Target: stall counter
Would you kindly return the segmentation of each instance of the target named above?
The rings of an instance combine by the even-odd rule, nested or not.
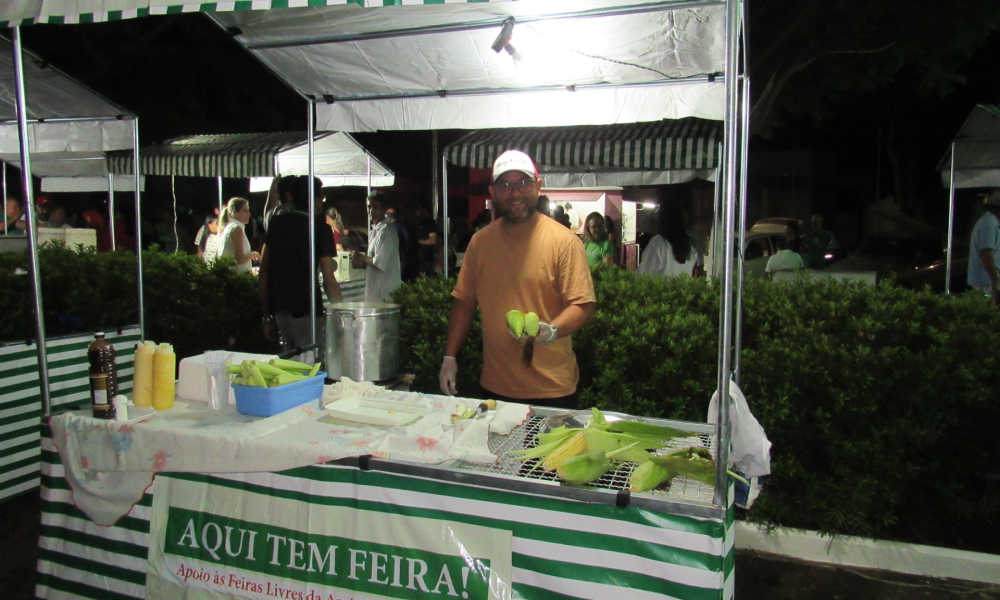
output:
[[[508,475],[447,465],[423,465],[364,456],[276,472],[218,473],[160,473],[131,510],[111,527],[98,526],[76,507],[50,433],[43,440],[43,522],[39,559],[38,598],[262,598],[289,597],[334,599],[389,598],[599,598],[626,597],[642,600],[731,598],[733,593],[733,507],[717,510],[705,506],[673,511],[671,502],[622,501],[621,493],[598,499],[594,493],[542,481],[526,483]]]

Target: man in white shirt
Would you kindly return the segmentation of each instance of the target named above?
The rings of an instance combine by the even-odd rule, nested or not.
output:
[[[803,269],[804,265],[803,261],[800,255],[787,248],[787,237],[775,238],[775,243],[778,249],[776,253],[769,258],[764,271],[770,276],[776,271],[789,271]]]
[[[386,211],[385,200],[381,193],[377,191],[368,196],[368,210],[371,220],[374,225],[370,237],[367,255],[358,252],[354,254],[353,263],[355,268],[366,268],[365,302],[389,303],[389,295],[401,285],[401,270],[399,250],[399,234],[394,225],[385,219]]]
[[[967,279],[968,285],[982,292],[996,303],[1000,286],[1000,219],[1000,189],[995,189],[988,197],[985,204],[986,211],[977,221],[972,231],[967,272]]]

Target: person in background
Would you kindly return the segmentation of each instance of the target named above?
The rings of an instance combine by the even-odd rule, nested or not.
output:
[[[419,203],[416,208],[417,221],[416,232],[416,238],[419,250],[419,273],[432,274],[436,273],[435,264],[435,255],[437,250],[438,238],[437,225],[431,216],[427,207]]]
[[[20,199],[13,197],[6,198],[6,219],[3,224],[3,230],[1,233],[7,235],[24,235],[27,227],[26,222],[26,215],[23,208],[23,204]]]
[[[566,202],[564,206],[565,210],[565,214],[569,222],[569,226],[575,233],[580,231],[581,223],[581,219],[579,213],[573,208],[572,203]]]
[[[206,216],[204,225],[198,231],[195,238],[195,243],[198,255],[207,263],[213,262],[218,255],[219,240],[218,229],[218,218],[214,213]]]
[[[129,225],[125,216],[120,209],[116,207],[114,212],[115,216],[114,229],[114,246],[112,249],[111,224],[104,221],[102,216],[102,222],[101,226],[97,227],[97,247],[99,251],[122,250],[135,250],[135,238],[129,234]]]
[[[592,269],[601,264],[614,265],[614,248],[605,229],[605,219],[599,212],[592,212],[586,217],[583,236],[584,247],[587,255],[588,264]]]
[[[235,269],[239,271],[250,271],[252,267],[252,262],[260,259],[260,253],[251,250],[250,242],[245,232],[245,227],[251,216],[248,200],[234,196],[227,204],[221,214],[218,225],[219,232],[218,249],[217,257],[232,256],[236,262]]]
[[[369,215],[374,226],[370,238],[367,254],[356,252],[352,259],[354,268],[367,268],[365,290],[365,302],[389,303],[389,297],[401,284],[400,256],[399,251],[399,235],[394,225],[386,220],[386,207],[384,197],[381,192],[373,191],[367,199]]]
[[[270,340],[280,339],[283,352],[310,345],[313,341],[312,320],[310,314],[310,287],[315,281],[316,339],[320,346],[315,353],[305,352],[298,357],[305,362],[323,361],[325,333],[324,304],[315,266],[323,276],[322,287],[328,300],[335,303],[341,300],[340,288],[335,275],[334,259],[336,252],[332,232],[321,217],[322,205],[317,206],[315,213],[317,218],[310,224],[308,206],[310,181],[308,176],[283,177],[275,193],[294,208],[273,216],[268,225],[267,240],[261,252],[259,279],[263,329],[265,337]],[[309,227],[314,229],[316,266],[310,262]],[[321,201],[321,181],[315,177],[312,183],[317,204]]]
[[[637,272],[641,273],[664,276],[687,275],[694,277],[698,263],[698,242],[691,234],[686,226],[686,219],[682,204],[677,201],[662,201],[657,211],[658,233],[649,242],[642,252]]]
[[[419,247],[406,223],[404,218],[396,207],[390,206],[386,210],[386,219],[397,231],[398,235],[401,277],[402,281],[411,281],[417,278],[420,272],[418,263],[419,253]]]
[[[995,189],[986,197],[984,214],[978,219],[973,228],[970,241],[970,252],[967,269],[967,282],[969,286],[981,292],[995,304],[1000,304],[1000,218],[1000,189]]]
[[[71,221],[68,217],[65,207],[56,204],[52,209],[49,220],[49,227],[56,228],[73,228]]]
[[[572,228],[569,220],[565,213],[565,209],[561,206],[557,204],[554,209],[552,217],[556,222],[568,228]]]
[[[775,241],[778,251],[767,260],[765,271],[769,277],[773,277],[773,273],[777,271],[792,271],[799,270],[804,268],[803,262],[801,256],[797,253],[788,248],[789,239],[782,237],[777,237]]]
[[[538,213],[544,216],[553,217],[549,197],[546,195],[539,195],[537,209],[536,209]]]
[[[832,240],[832,233],[823,229],[823,216],[819,214],[814,214],[811,219],[811,231],[803,236],[800,251],[806,269],[821,270],[825,268],[825,258],[826,252]]]
[[[265,232],[269,232],[270,222],[273,217],[282,214],[287,214],[295,211],[295,206],[290,197],[284,197],[280,194],[281,182],[282,177],[279,175],[274,177],[266,199],[263,214],[263,225]],[[315,198],[320,199],[321,188],[315,190]]]
[[[800,229],[798,222],[790,222],[783,230],[787,244],[787,248],[793,252],[797,253],[801,252],[802,239]]]
[[[339,244],[342,236],[348,234],[349,230],[345,225],[339,212],[335,207],[331,206],[325,210],[325,221],[330,228],[333,234],[335,244]]]
[[[483,362],[480,384],[484,397],[565,408],[576,408],[579,370],[570,336],[585,326],[596,312],[596,297],[583,246],[571,231],[536,212],[542,181],[531,158],[523,152],[512,150],[501,154],[494,163],[492,182],[489,189],[498,217],[470,241],[453,295],[455,299],[449,317],[445,350],[439,377],[442,392],[451,395],[457,394],[457,356],[471,329],[478,308],[482,318]],[[506,325],[506,313],[512,309],[536,312],[541,320],[530,367],[521,362],[524,340],[513,340]]]
[[[50,223],[50,217],[52,208],[54,204],[51,198],[46,195],[40,195],[35,198],[36,216],[36,221],[37,227],[43,227],[48,228],[53,227]]]

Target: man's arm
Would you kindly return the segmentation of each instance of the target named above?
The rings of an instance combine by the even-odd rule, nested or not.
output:
[[[596,301],[582,304],[573,304],[565,308],[550,324],[557,328],[557,337],[564,337],[572,334],[583,328],[593,317],[596,311],[597,306]]]
[[[269,255],[266,243],[261,249],[260,262],[258,276],[260,297],[262,316],[262,328],[266,339],[271,340],[277,340],[276,327],[271,310],[269,291]]]
[[[449,318],[444,356],[456,357],[461,347],[471,330],[478,302],[474,300],[464,300],[456,298],[453,304]]]
[[[996,289],[1000,280],[1000,275],[997,271],[993,256],[994,250],[989,248],[979,249],[979,257],[983,265],[983,266],[991,281],[992,288]]]
[[[423,239],[418,239],[418,242],[420,245],[435,246],[437,242],[437,232],[430,232],[427,238]]]
[[[332,257],[323,256],[319,258],[319,267],[323,277],[324,289],[327,297],[331,303],[335,303],[340,302],[342,298],[340,288],[335,276]]]

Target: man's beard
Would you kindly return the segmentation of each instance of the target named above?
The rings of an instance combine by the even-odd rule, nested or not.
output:
[[[537,206],[530,206],[525,203],[525,211],[523,217],[518,217],[508,208],[498,202],[496,204],[497,211],[500,217],[510,224],[519,224],[527,221],[537,210]]]

